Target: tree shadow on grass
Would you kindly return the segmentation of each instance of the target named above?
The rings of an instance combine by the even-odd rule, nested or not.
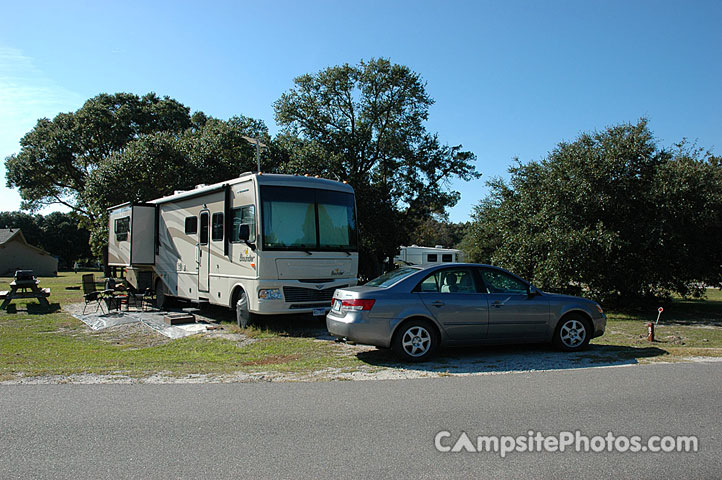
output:
[[[634,347],[599,345],[590,345],[588,349],[580,352],[560,352],[547,345],[517,345],[515,346],[486,346],[449,348],[441,351],[429,361],[421,363],[405,363],[398,360],[389,349],[380,349],[357,353],[357,358],[370,365],[423,372],[457,374],[489,373],[573,369],[589,367],[630,365],[637,364],[639,359],[656,357],[668,354],[658,347]]]

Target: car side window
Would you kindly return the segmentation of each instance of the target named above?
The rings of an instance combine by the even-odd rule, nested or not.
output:
[[[469,269],[449,269],[434,272],[421,281],[415,290],[418,292],[437,293],[477,293],[475,282],[472,273]]]
[[[527,293],[527,285],[518,279],[498,270],[488,269],[480,269],[481,276],[485,284],[487,293],[502,293],[525,294]]]
[[[416,291],[420,292],[433,293],[439,293],[439,286],[438,273],[435,274],[432,274],[428,276],[417,286]]]

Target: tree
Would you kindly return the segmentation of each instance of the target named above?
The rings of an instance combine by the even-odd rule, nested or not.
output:
[[[181,134],[162,132],[143,135],[128,143],[123,151],[113,154],[89,174],[83,194],[84,202],[97,220],[92,228],[92,243],[96,250],[107,245],[107,207],[127,202],[140,202],[172,194],[176,190],[188,190],[199,184],[212,184],[239,176],[243,172],[256,170],[255,147],[250,143],[252,138],[258,138],[264,143],[269,141],[267,128],[262,121],[240,116],[225,121],[195,114],[193,118],[202,120]],[[275,169],[264,155],[262,164],[268,171]]]
[[[283,172],[316,174],[349,182],[356,191],[362,255],[360,269],[363,276],[379,274],[381,259],[391,256],[418,223],[432,213],[440,213],[458,201],[458,193],[448,190],[448,180],[454,176],[467,180],[480,176],[473,165],[474,153],[463,151],[461,145],[452,147],[441,144],[437,136],[428,132],[424,125],[433,101],[426,92],[425,85],[420,76],[404,66],[393,64],[387,59],[374,59],[352,66],[347,64],[328,68],[315,74],[302,75],[294,80],[295,86],[274,103],[276,121],[284,128],[275,140],[271,155],[278,159]]]
[[[43,238],[44,234],[40,215],[33,215],[19,211],[15,212],[9,211],[4,212],[0,212],[0,228],[7,229],[20,229],[28,243],[35,246],[41,246],[41,242]]]
[[[418,227],[411,232],[409,239],[409,243],[423,246],[432,246],[440,245],[446,248],[457,248],[465,235],[469,223],[454,223],[449,221],[448,217],[440,215],[431,215],[418,225]]]
[[[90,258],[91,254],[89,244],[89,232],[83,228],[79,228],[77,215],[73,213],[52,212],[46,216],[38,215],[31,215],[21,212],[0,212],[0,228],[11,228],[20,229],[29,244],[43,249],[59,259],[59,268],[70,269],[76,260]]]
[[[513,166],[509,183],[496,179],[490,182],[491,194],[475,207],[472,224],[464,243],[467,256],[473,260],[499,264],[533,280],[541,288],[566,291],[582,288],[597,299],[639,303],[641,298],[663,296],[675,291],[684,295],[701,291],[702,282],[718,284],[722,281],[722,255],[717,245],[722,237],[722,171],[719,160],[699,149],[690,148],[684,143],[677,146],[676,151],[658,148],[645,120],[637,123],[614,126],[601,132],[585,133],[572,143],[562,143],[542,161]]]
[[[40,119],[35,127],[22,138],[20,152],[6,159],[7,185],[21,189],[22,208],[32,211],[49,204],[61,204],[71,208],[82,226],[90,230],[94,252],[99,255],[107,242],[107,208],[118,203],[147,200],[171,193],[177,189],[187,189],[201,183],[212,183],[236,176],[242,172],[256,169],[253,146],[249,144],[249,137],[260,138],[266,145],[270,140],[266,126],[262,121],[240,116],[222,122],[197,111],[191,117],[189,108],[168,97],[159,98],[153,92],[141,97],[133,94],[119,93],[111,95],[102,94],[90,99],[77,112],[60,114],[52,120]]]
[[[70,208],[81,216],[92,221],[94,216],[82,195],[89,174],[112,155],[122,152],[130,142],[142,135],[157,132],[168,132],[177,135],[192,125],[188,108],[168,97],[159,98],[153,92],[142,97],[132,94],[118,93],[113,95],[102,94],[90,99],[76,112],[59,114],[52,120],[45,118],[39,120],[34,128],[20,140],[21,148],[19,153],[6,158],[7,187],[19,187],[23,209],[34,211],[46,205],[60,204]]]
[[[43,231],[43,239],[40,243],[45,250],[59,259],[59,268],[66,269],[71,269],[75,261],[92,258],[89,240],[90,235],[87,229],[78,227],[79,220],[77,214],[70,213],[53,212],[43,217],[38,215]]]

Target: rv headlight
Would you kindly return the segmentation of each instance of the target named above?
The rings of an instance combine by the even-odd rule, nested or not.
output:
[[[275,300],[277,299],[279,300],[283,298],[281,292],[280,288],[273,288],[271,289],[262,289],[258,291],[258,298],[261,299]]]

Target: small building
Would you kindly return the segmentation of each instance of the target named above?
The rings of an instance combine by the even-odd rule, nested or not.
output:
[[[26,240],[20,229],[0,229],[0,275],[5,276],[12,276],[16,270],[32,270],[36,276],[53,276],[57,275],[58,265],[58,259],[40,248],[30,245]]]

